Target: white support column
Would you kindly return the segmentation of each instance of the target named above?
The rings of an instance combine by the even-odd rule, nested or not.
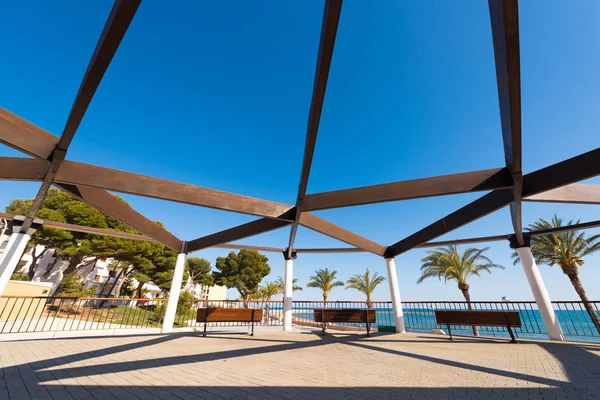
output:
[[[406,333],[399,288],[397,276],[395,263],[393,258],[385,258],[391,298],[396,332],[401,333]]]
[[[185,253],[178,254],[168,299],[163,321],[161,333],[168,333],[172,331],[174,321],[180,293],[187,256]]]
[[[288,258],[286,253],[284,251],[285,265],[284,280],[285,286],[284,284],[283,319],[283,330],[287,332],[292,330],[292,319],[293,315],[292,311],[293,301],[292,303],[293,287],[293,261],[295,257],[295,253],[293,253],[292,257]]]
[[[33,222],[30,228],[25,232],[20,231],[25,218],[24,216],[16,216],[13,220],[13,232],[4,250],[4,252],[0,261],[0,296],[1,296],[11,276],[14,272],[30,238],[33,233],[42,226],[43,221],[36,219]]]
[[[545,285],[530,248],[528,247],[520,247],[516,249],[536,302],[544,324],[549,336],[550,340],[564,341],[565,339],[563,332],[551,303],[551,300],[547,291]]]

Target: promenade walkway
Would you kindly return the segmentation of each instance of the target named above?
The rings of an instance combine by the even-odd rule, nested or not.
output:
[[[254,337],[237,334],[220,334],[203,338],[191,333],[168,335],[62,339],[9,342],[0,342],[0,398],[21,399],[36,398],[75,399],[196,398],[224,399],[241,398],[270,399],[348,398],[375,399],[387,398],[442,399],[460,398],[499,399],[517,396],[524,399],[600,399],[600,344],[559,343],[524,341],[517,345],[502,341],[465,338],[453,343],[435,335],[399,334],[376,334],[370,338],[360,335],[335,335],[323,337],[309,333],[258,332]]]

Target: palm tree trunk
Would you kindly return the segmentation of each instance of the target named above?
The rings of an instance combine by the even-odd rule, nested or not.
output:
[[[370,296],[367,296],[367,308],[372,310],[373,306]]]
[[[327,308],[327,300],[328,296],[326,292],[324,292],[323,295],[324,305],[323,307],[324,309]],[[325,330],[326,324],[324,320],[322,322],[322,329]]]
[[[461,289],[462,292],[465,299],[467,303],[467,308],[470,310],[472,310],[471,301],[470,296],[469,289]],[[479,336],[478,328],[474,325],[472,327],[474,337],[475,336]]]
[[[271,297],[267,297],[266,300],[265,305],[266,313],[265,311],[266,320],[264,320],[268,323],[270,320],[270,314],[269,316],[270,309],[270,305]]]
[[[583,302],[584,306],[590,317],[599,334],[600,332],[600,320],[597,313],[590,302],[588,298],[584,288],[577,274],[569,274],[568,276],[575,290]]]

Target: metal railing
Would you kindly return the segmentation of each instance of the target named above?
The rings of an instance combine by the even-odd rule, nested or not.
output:
[[[167,299],[42,297],[28,297],[6,296],[0,298],[0,334],[9,333],[113,329],[161,328]],[[376,310],[376,322],[374,330],[394,332],[395,328],[391,302],[374,301],[369,303],[362,301],[294,301],[292,310],[293,324],[299,327],[321,327],[320,323],[314,323],[314,308],[346,309],[352,308]],[[283,301],[214,301],[197,300],[178,303],[174,327],[203,327],[203,322],[196,322],[197,309],[207,307],[244,308],[258,308],[263,310],[263,318],[259,325],[266,326],[283,326]],[[547,334],[536,303],[532,301],[518,302],[498,302],[472,301],[471,306],[472,310],[519,311],[522,327],[513,329],[518,337],[525,338],[547,339]],[[552,303],[563,331],[568,339],[600,341],[600,335],[581,301],[558,301]],[[467,310],[467,302],[429,301],[403,302],[403,312],[407,330],[411,332],[428,332],[432,329],[447,329],[442,325],[436,324],[434,310]],[[481,336],[509,337],[505,328],[480,326],[478,330]],[[363,324],[336,324],[328,326],[332,329],[360,331],[365,329]],[[453,326],[453,332],[460,335],[473,335],[472,326]],[[248,324],[233,322],[209,323],[209,327],[242,327]],[[598,313],[600,301],[591,301],[590,305]]]
[[[9,333],[42,332],[86,330],[121,329],[160,327],[162,322],[166,300],[162,299],[100,298],[48,297],[26,297],[6,296],[0,298],[0,334]]]
[[[194,327],[199,328],[204,326],[204,322],[196,322],[196,317],[198,308],[255,308],[263,310],[263,316],[262,321],[257,324],[264,326],[283,326],[283,301],[268,301],[252,300],[248,301],[234,300],[207,301],[205,300],[195,300],[193,301],[187,301],[179,303],[175,321],[176,325],[182,327]],[[209,322],[208,327],[248,326],[248,324],[243,322]]]
[[[518,336],[523,338],[546,339],[547,333],[536,303],[532,301],[516,302],[512,301],[506,302],[472,301],[470,307],[474,310],[505,311],[519,311],[522,327],[513,329]],[[587,311],[582,301],[556,301],[552,303],[559,322],[567,338],[574,340],[600,340],[600,336]],[[432,329],[439,329],[446,330],[446,326],[436,324],[434,310],[468,310],[467,302],[429,301],[423,302],[403,302],[403,311],[407,330],[415,332],[427,332]],[[480,336],[510,337],[504,327],[488,327],[482,326],[478,328]],[[464,335],[473,335],[471,326],[452,327],[453,332]],[[599,301],[588,302],[598,315]]]
[[[375,330],[386,331],[394,331],[394,321],[391,302],[373,301],[369,303],[362,301],[330,301],[326,302],[320,301],[294,301],[292,309],[293,324],[298,326],[315,327],[321,327],[323,324],[314,322],[314,308],[344,309],[371,309],[376,311],[376,323],[371,325]],[[329,324],[330,329],[359,331],[366,330],[365,324],[349,323],[336,323],[333,325]]]

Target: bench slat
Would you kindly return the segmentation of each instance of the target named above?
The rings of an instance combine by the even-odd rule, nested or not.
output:
[[[468,310],[436,310],[435,313],[437,324],[443,325],[447,324],[456,325],[467,325],[490,326],[507,326],[507,318],[508,320],[508,324],[512,327],[521,327],[521,322],[519,312],[511,311],[490,311]]]
[[[376,310],[368,310],[368,321],[367,318],[367,310],[363,309],[314,309],[314,321],[317,322],[358,323],[376,323]],[[322,320],[324,316],[325,321]]]
[[[197,310],[197,322],[252,322],[252,312],[254,309],[254,322],[258,322],[262,321],[263,315],[263,309],[255,309],[247,308],[249,309],[227,308],[201,308]]]

